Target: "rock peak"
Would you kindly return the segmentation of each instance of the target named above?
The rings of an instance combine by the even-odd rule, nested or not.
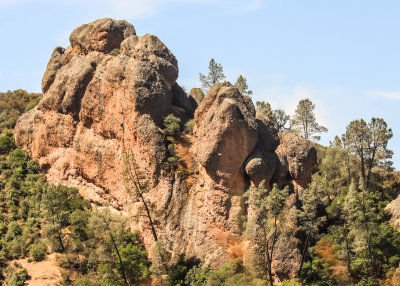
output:
[[[115,20],[108,18],[100,19],[87,24],[82,25],[74,30],[71,34],[69,39],[73,50],[80,53],[86,54],[92,51],[96,51],[104,53],[109,53],[114,49],[119,49],[123,40],[131,36],[137,35],[133,26],[133,25],[124,20]]]

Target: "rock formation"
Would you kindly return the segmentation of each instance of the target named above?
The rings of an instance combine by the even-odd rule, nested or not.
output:
[[[114,208],[132,217],[141,210],[141,204],[126,188],[126,154],[133,154],[139,170],[147,175],[148,191],[145,196],[159,222],[158,231],[171,262],[175,261],[180,253],[201,258],[212,267],[221,267],[233,257],[241,256],[246,249],[243,237],[243,219],[247,212],[242,195],[251,184],[257,185],[264,179],[268,188],[274,183],[285,184],[293,181],[296,187],[305,188],[310,179],[312,168],[316,161],[315,150],[310,142],[291,132],[277,133],[267,119],[256,113],[251,99],[241,95],[235,87],[227,82],[215,84],[204,97],[202,90],[191,90],[189,97],[176,82],[178,75],[178,67],[176,58],[157,37],[150,35],[137,36],[134,27],[127,22],[108,19],[101,19],[75,29],[70,36],[70,44],[68,48],[57,47],[52,54],[42,81],[43,99],[35,108],[20,118],[15,129],[16,144],[29,152],[46,172],[49,181],[77,187],[82,195],[95,204],[101,205],[110,202]],[[177,150],[182,159],[179,169],[173,168],[168,162],[169,152],[167,148],[169,138],[163,132],[163,119],[171,112],[184,122],[195,117],[194,135],[187,135],[187,140],[177,140]],[[140,228],[148,249],[154,243],[146,218],[132,223],[132,228]],[[294,204],[289,202],[289,212]]]

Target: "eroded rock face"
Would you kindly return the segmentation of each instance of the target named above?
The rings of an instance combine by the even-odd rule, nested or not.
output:
[[[256,113],[250,98],[241,95],[235,87],[227,82],[215,84],[205,96],[200,89],[192,89],[188,96],[177,83],[178,67],[176,58],[158,38],[152,35],[137,36],[134,27],[125,21],[103,19],[81,26],[72,32],[70,39],[71,45],[66,49],[58,47],[54,50],[42,80],[43,99],[35,108],[20,118],[15,129],[16,144],[29,152],[46,172],[49,181],[76,187],[85,198],[97,204],[109,204],[129,216],[137,215],[142,205],[126,188],[126,154],[133,154],[139,169],[147,176],[149,189],[145,196],[160,222],[157,230],[171,262],[176,261],[180,253],[201,258],[205,263],[215,268],[222,267],[232,258],[245,255],[247,245],[243,235],[243,217],[247,215],[242,195],[252,183],[257,185],[264,179],[268,187],[274,182],[292,180],[303,187],[309,182],[315,158],[315,150],[309,142],[292,133],[283,133],[279,136],[267,119]],[[184,122],[195,117],[194,136],[188,136],[177,149],[190,176],[185,179],[168,164],[167,138],[163,131],[163,119],[172,112]],[[132,227],[140,229],[149,250],[154,242],[146,219],[141,219]]]
[[[159,39],[152,35],[136,36],[134,27],[125,21],[117,21],[110,19],[103,19],[83,25],[72,32],[70,39],[71,45],[66,49],[58,47],[54,50],[42,80],[43,98],[36,108],[20,118],[15,130],[16,143],[30,152],[48,172],[49,180],[79,187],[87,198],[102,204],[104,194],[110,194],[115,199],[115,207],[122,208],[130,199],[124,189],[124,152],[133,152],[139,165],[150,179],[151,186],[156,187],[160,177],[169,177],[165,174],[169,169],[167,163],[166,138],[161,130],[163,118],[174,110],[171,86],[179,87],[175,82],[178,75],[177,59]],[[121,54],[115,55],[108,54],[115,49],[119,49]]]
[[[276,169],[277,160],[277,156],[274,152],[279,144],[279,139],[277,130],[273,126],[271,122],[263,114],[257,113],[256,118],[257,127],[258,135],[258,139],[256,147],[254,151],[248,158],[245,165],[245,169],[246,173],[250,178],[253,183],[258,186],[261,181],[265,180],[266,187],[270,187],[272,177]]]
[[[115,48],[119,49],[122,42],[125,39],[136,34],[134,27],[129,23],[125,21],[117,21],[107,18],[97,20],[88,24],[85,24],[77,28],[71,33],[70,38],[71,47],[76,53],[87,54],[92,51],[96,51],[104,53],[109,53]]]
[[[239,173],[246,159],[253,151],[257,142],[257,125],[255,119],[255,110],[251,100],[241,96],[236,87],[227,82],[216,84],[211,88],[198,108],[195,115],[196,125],[194,133],[197,138],[196,143],[196,156],[201,165],[205,168],[208,174],[223,185],[228,185],[232,183],[232,179]]]
[[[311,180],[312,171],[317,161],[317,154],[313,143],[290,131],[285,131],[279,134],[280,144],[277,149],[276,152],[279,158],[277,174],[277,179],[279,182],[288,178],[286,170],[288,170],[290,177],[298,187],[306,188]]]
[[[204,94],[202,90],[199,88],[192,88],[189,93],[189,96],[194,99],[198,106],[200,104],[204,98]]]

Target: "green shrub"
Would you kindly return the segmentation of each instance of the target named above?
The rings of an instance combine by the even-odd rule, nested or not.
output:
[[[39,103],[42,98],[43,97],[40,97],[38,98],[26,106],[25,111],[26,112],[30,111],[31,110]]]
[[[6,248],[7,246],[7,253],[6,253],[9,259],[16,259],[24,257],[26,252],[26,247],[24,241],[21,239],[15,239],[7,243]]]
[[[379,286],[379,282],[375,279],[370,277],[363,277],[359,282],[357,285],[358,286]]]
[[[7,225],[3,222],[0,222],[0,239],[6,234],[8,229]]]
[[[164,131],[166,135],[170,136],[175,137],[179,136],[180,132],[181,124],[181,120],[172,114],[169,114],[164,120],[164,125],[165,127]]]
[[[190,285],[185,282],[187,273],[194,267],[196,267],[200,266],[200,260],[194,257],[188,258],[190,259],[185,259],[183,254],[181,254],[177,263],[176,263],[169,268],[168,275],[168,280],[171,286],[172,285]]]
[[[25,285],[25,282],[28,278],[28,273],[25,267],[16,272],[10,273],[8,277],[6,285],[11,286],[21,286]]]
[[[11,168],[12,169],[16,169],[20,167],[23,168],[25,168],[28,160],[28,157],[25,151],[21,149],[18,148],[11,152],[10,152],[7,158],[7,160]]]
[[[120,54],[120,49],[116,48],[114,48],[109,54],[113,56],[116,56]]]
[[[37,242],[30,246],[30,254],[35,262],[41,261],[44,260],[47,254],[47,249],[46,245],[42,242]]]
[[[302,286],[301,282],[297,279],[292,279],[290,280],[284,280],[281,285],[282,286]]]
[[[305,285],[320,286],[329,286],[336,285],[330,274],[328,269],[328,265],[321,259],[315,256],[312,261],[309,261],[304,264],[301,272]]]
[[[185,132],[189,133],[190,134],[194,133],[193,132],[194,127],[196,122],[195,123],[195,119],[190,119],[192,120],[187,121],[185,125]]]
[[[167,148],[168,154],[169,156],[167,160],[171,167],[176,168],[181,160],[181,159],[177,153],[176,152],[175,144],[173,142],[169,144]]]
[[[210,268],[208,267],[203,268],[195,266],[195,267],[192,268],[187,272],[185,280],[186,285],[194,285],[198,286],[202,285],[206,285],[207,280],[210,272]]]
[[[12,131],[8,129],[5,129],[0,136],[0,154],[5,154],[9,152],[15,148],[14,139]]]
[[[8,229],[6,236],[6,240],[9,241],[10,241],[16,238],[22,234],[22,229],[18,223],[14,221],[9,224]]]
[[[93,279],[87,276],[84,276],[79,278],[72,284],[75,286],[95,286],[100,285],[97,282],[93,281]]]

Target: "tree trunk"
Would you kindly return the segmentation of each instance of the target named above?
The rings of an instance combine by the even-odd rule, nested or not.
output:
[[[309,230],[308,234],[307,234],[303,249],[302,253],[301,258],[300,266],[298,272],[298,276],[300,277],[303,264],[304,264],[304,260],[306,252],[308,248],[308,241],[310,237],[311,233],[311,230]]]
[[[129,283],[128,283],[124,267],[121,256],[120,255],[119,251],[113,236],[112,233],[111,229],[109,227],[107,223],[107,227],[110,233],[110,237],[112,241],[114,247],[118,257],[120,265],[123,278],[126,285],[129,285]]]

